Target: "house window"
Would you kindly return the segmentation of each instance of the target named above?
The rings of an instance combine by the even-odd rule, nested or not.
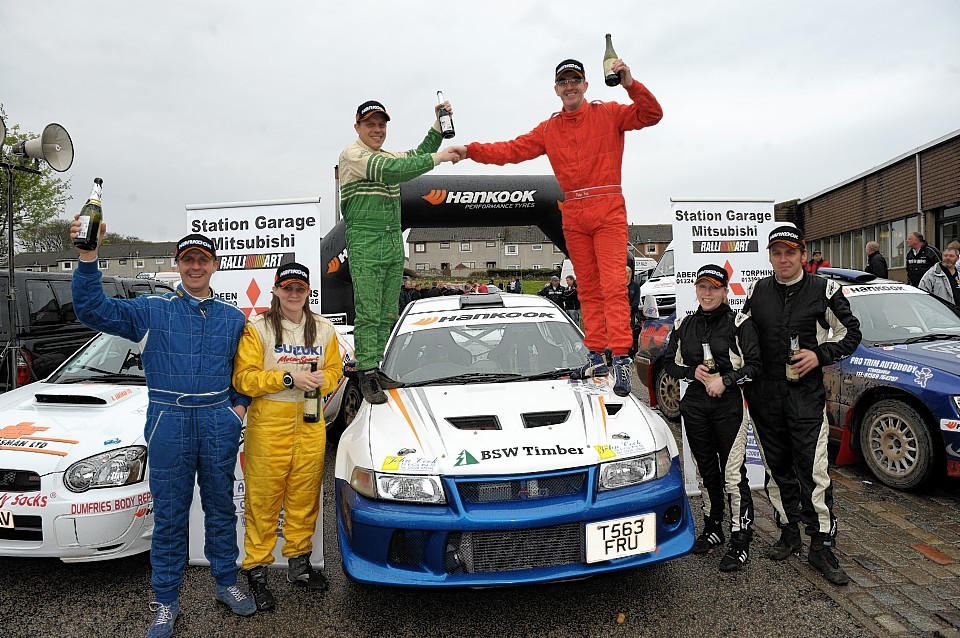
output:
[[[414,248],[416,253],[424,253],[426,252],[426,248],[425,243],[415,243],[415,247]]]
[[[493,269],[497,267],[495,261],[487,261],[486,264],[486,268],[489,269]]]
[[[460,242],[460,251],[463,252],[470,252],[471,250],[471,244],[468,240],[467,242]]]
[[[505,255],[518,255],[518,244],[506,244],[504,248],[505,248]]]
[[[558,270],[562,268],[562,263],[555,263],[554,262],[553,267]]]
[[[496,242],[494,241],[487,241],[486,243],[486,247],[496,247]]]
[[[542,244],[533,244],[530,248],[534,251],[542,251]]]
[[[450,243],[448,242],[440,242],[439,246],[441,250],[442,249],[449,249],[450,247]]]
[[[475,268],[475,262],[471,261],[467,262],[463,262],[463,265],[467,268]]]
[[[538,264],[533,264],[532,267],[534,269],[541,269],[542,267],[542,265]]]
[[[656,254],[657,252],[657,248],[656,244],[652,243],[648,243],[646,246],[646,253],[649,254]]]
[[[507,267],[509,269],[520,269],[520,265],[518,264],[508,264]]]
[[[100,259],[102,260],[98,260],[98,265],[100,270],[107,270],[110,263],[106,260]]]
[[[62,261],[64,262],[60,262],[61,270],[68,271],[73,269],[73,262],[71,261]]]
[[[117,261],[119,265],[127,265],[127,260],[125,259],[121,259]]]
[[[154,260],[156,264],[161,265],[163,264],[165,260],[162,258],[158,258]]]
[[[172,267],[176,267],[176,259],[175,257],[171,257],[170,260],[170,266]]]
[[[135,259],[134,262],[134,268],[141,269],[145,267],[144,264],[144,260],[142,259]]]
[[[417,271],[424,271],[429,270],[431,264],[427,263],[416,263],[415,267]]]

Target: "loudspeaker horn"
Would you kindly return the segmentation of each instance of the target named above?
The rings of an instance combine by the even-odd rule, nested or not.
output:
[[[21,149],[23,154],[34,159],[44,159],[56,172],[63,172],[69,169],[73,162],[74,154],[72,141],[66,129],[57,123],[52,123],[47,125],[39,138],[31,139],[15,147],[15,152]]]
[[[6,128],[2,118],[0,118],[0,150],[4,144],[5,139],[6,135]]]

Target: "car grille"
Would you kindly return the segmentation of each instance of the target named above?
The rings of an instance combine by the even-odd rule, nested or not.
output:
[[[672,308],[676,306],[676,296],[656,296],[656,302],[658,307],[663,308]]]
[[[39,491],[41,483],[40,475],[35,472],[11,469],[0,469],[0,491],[9,492],[30,492]]]
[[[560,566],[585,562],[585,536],[582,523],[568,523],[557,526],[522,530],[457,532],[450,534],[446,544],[445,569],[448,574],[502,572]]]
[[[586,472],[579,472],[541,477],[519,478],[506,480],[458,481],[457,485],[461,500],[466,504],[497,503],[579,495],[586,493],[587,477]]]
[[[42,527],[42,520],[40,516],[18,515],[14,515],[14,527],[10,528],[0,527],[0,540],[25,541],[38,541],[42,542],[43,538]]]

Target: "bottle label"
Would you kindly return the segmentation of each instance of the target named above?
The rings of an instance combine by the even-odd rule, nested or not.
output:
[[[76,239],[76,241],[87,241],[90,237],[91,217],[87,215],[81,215],[78,219],[80,226]]]
[[[316,418],[319,414],[318,407],[319,409],[319,402],[318,398],[314,397],[305,397],[304,404],[304,417],[311,417]]]
[[[616,75],[613,70],[612,67],[615,60],[614,57],[610,59],[604,59],[603,64],[604,76]]]
[[[441,132],[447,132],[453,130],[453,126],[452,119],[450,115],[440,115],[439,120],[440,128]]]
[[[791,365],[791,361],[794,355],[799,353],[792,353],[786,364],[786,378],[791,381],[798,381],[800,377]]]

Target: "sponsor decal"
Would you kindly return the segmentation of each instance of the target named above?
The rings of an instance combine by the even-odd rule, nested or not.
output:
[[[639,343],[641,348],[648,349],[656,345],[663,345],[667,340],[672,326],[669,323],[660,325],[653,324],[645,325],[641,331],[639,337]]]
[[[433,189],[426,195],[420,197],[434,206],[442,204],[462,204],[465,210],[499,208],[532,208],[537,203],[533,196],[538,190],[490,191],[448,191],[444,189]]]
[[[76,503],[71,503],[71,515],[81,515],[98,514],[128,510],[136,508],[140,511],[148,508],[151,514],[153,510],[152,495],[149,491],[134,496],[100,501]],[[135,512],[134,517],[145,515]]]
[[[104,441],[103,444],[105,446],[113,445],[117,444],[121,442],[121,438],[112,438]]]
[[[134,514],[134,518],[139,518],[154,514],[154,507],[152,503],[144,507],[139,508]]]
[[[645,453],[648,451],[646,446],[640,441],[629,441],[627,442],[611,444],[611,448],[617,456],[624,457],[633,456]]]
[[[925,367],[921,369],[914,372],[915,377],[914,382],[921,386],[925,389],[927,381],[933,378],[933,374],[930,368]]]
[[[960,359],[960,341],[955,341],[953,342],[940,342],[923,346],[922,349],[929,351],[945,354],[953,355]],[[960,340],[960,336],[958,336],[958,340]]]
[[[960,432],[960,421],[956,420],[944,419],[940,419],[940,425],[941,429],[949,431]]]
[[[116,401],[126,396],[133,394],[133,390],[129,388],[126,388],[109,397],[111,402]]]
[[[458,455],[454,464],[454,466],[463,466],[467,465],[478,464],[479,462],[468,450],[464,449]]]
[[[758,240],[734,240],[716,241],[710,240],[708,241],[693,241],[692,253],[709,254],[748,253],[758,253]],[[699,228],[705,229],[710,227],[698,227],[694,226],[692,230],[695,237]]]
[[[569,386],[573,391],[593,396],[607,395],[611,388],[608,382],[608,377],[602,378],[594,378],[582,380],[578,380],[568,379]]]
[[[67,452],[57,450],[47,449],[50,443],[77,444],[77,440],[35,436],[36,433],[46,431],[49,427],[36,425],[32,422],[23,422],[0,428],[0,450],[22,451],[62,456],[66,456]]]
[[[480,455],[480,461],[491,460],[496,460],[514,457],[523,456],[529,457],[534,456],[549,456],[582,455],[585,453],[585,448],[579,447],[564,447],[559,444],[555,446],[547,448],[542,448],[538,446],[523,446],[485,450],[481,450]]]
[[[601,461],[609,459],[616,458],[617,454],[614,450],[612,446],[608,445],[593,445],[594,449],[596,450]]]
[[[326,273],[331,274],[335,273],[348,261],[348,252],[345,247],[339,254],[328,262]]]
[[[261,294],[261,290],[255,278],[251,278],[250,283],[245,291],[250,306],[238,306],[244,314],[245,318],[249,319],[251,314],[259,314],[264,312],[269,309],[269,305],[265,306],[257,306],[256,304],[259,299]]]
[[[884,284],[882,285],[867,285],[843,286],[842,290],[844,294],[852,294],[856,295],[894,292],[918,294],[918,289],[902,284]]]
[[[438,460],[437,458],[414,457],[408,456],[386,456],[381,468],[384,471],[407,471],[430,472],[435,471]]]
[[[865,371],[856,370],[856,376],[866,378],[885,381],[898,381],[902,378],[894,373],[899,372],[914,375],[913,382],[921,387],[925,388],[928,381],[935,376],[929,367],[920,367],[919,365],[857,356],[853,356],[848,359],[852,365],[867,367]]]
[[[47,496],[39,494],[29,494],[19,493],[15,494],[3,493],[0,496],[0,509],[10,506],[41,508],[46,507],[48,500]]]
[[[218,258],[218,271],[268,269],[275,269],[284,263],[295,261],[295,253],[290,252],[288,253],[258,253],[225,255]]]
[[[421,326],[425,325],[429,325],[438,321],[439,317],[426,317],[413,322],[412,321],[412,325],[417,325]]]

